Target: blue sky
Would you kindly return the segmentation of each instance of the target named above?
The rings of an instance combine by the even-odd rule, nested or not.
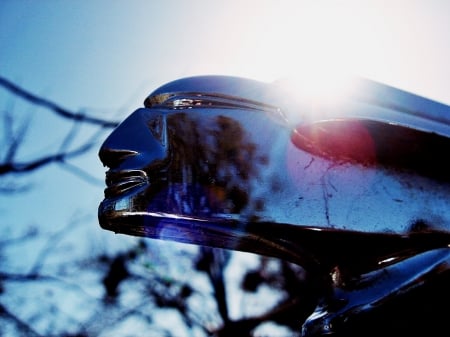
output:
[[[267,81],[294,76],[310,76],[318,72],[333,73],[336,69],[367,77],[450,104],[450,2],[445,0],[413,1],[185,1],[55,1],[1,0],[0,5],[0,74],[33,92],[75,111],[85,111],[102,117],[121,120],[138,107],[149,92],[168,81],[191,75],[218,74],[242,76]],[[27,178],[12,177],[33,186],[28,193],[0,199],[0,211],[5,219],[25,225],[38,224],[45,220],[51,226],[59,226],[69,217],[84,211],[95,226],[97,206],[103,195],[102,181],[104,170],[94,152],[72,162],[97,177],[99,184],[89,184],[56,166]],[[14,112],[31,120],[27,142],[21,153],[25,159],[53,145],[63,129],[59,121],[42,108],[34,110],[19,101],[14,103]],[[4,90],[0,88],[0,103],[3,110],[11,102]],[[92,131],[85,129],[86,136]]]

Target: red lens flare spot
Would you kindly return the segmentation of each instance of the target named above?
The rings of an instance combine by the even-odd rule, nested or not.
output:
[[[332,120],[306,125],[302,125],[297,127],[292,134],[292,141],[295,146],[301,149],[320,156],[339,162],[357,162],[366,165],[372,165],[376,163],[376,147],[375,142],[369,131],[362,121],[356,120]]]

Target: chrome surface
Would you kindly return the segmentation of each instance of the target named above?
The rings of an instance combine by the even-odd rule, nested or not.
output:
[[[450,165],[448,161],[450,150],[450,107],[414,94],[365,79],[356,79],[348,95],[333,99],[310,98],[281,82],[269,84],[242,78],[218,76],[203,76],[177,80],[158,88],[146,98],[143,108],[137,109],[106,139],[99,152],[100,160],[107,166],[105,198],[99,206],[99,222],[103,228],[120,233],[246,251],[278,257],[300,264],[319,280],[333,276],[324,286],[336,294],[344,294],[346,306],[319,306],[305,326],[304,336],[326,334],[330,322],[342,324],[352,315],[369,310],[391,296],[417,285],[418,279],[433,275],[428,268],[437,265],[448,271],[450,236]],[[343,280],[359,280],[344,287],[333,280],[335,268],[345,271]],[[389,275],[385,280],[378,279],[380,272]],[[336,299],[332,297],[323,299],[328,304]]]
[[[138,109],[106,140],[100,152],[100,157],[110,169],[108,176],[127,175],[131,172],[141,172],[137,177],[122,181],[124,185],[132,185],[132,181],[147,185],[147,176],[157,185],[162,180],[167,185],[159,190],[171,203],[152,207],[153,199],[142,200],[141,194],[120,193],[103,201],[101,209],[114,209],[115,217],[121,211],[138,211],[157,210],[182,216],[203,217],[210,219],[232,219],[245,222],[255,218],[260,222],[270,222],[312,227],[379,233],[405,234],[418,222],[427,224],[431,229],[449,232],[450,224],[448,157],[450,130],[450,107],[399,90],[369,81],[358,80],[361,89],[335,106],[327,102],[314,102],[314,114],[307,107],[310,103],[300,102],[273,85],[237,78],[207,76],[179,80],[160,87],[145,100],[146,108]],[[197,189],[200,185],[211,191],[180,194],[173,186],[180,183],[184,189]],[[129,209],[116,209],[117,198],[130,205],[137,198],[142,209],[134,205]],[[246,196],[246,202],[234,200],[229,192],[233,188]],[[223,194],[221,202],[211,200],[212,190]],[[179,152],[186,153],[179,163],[171,160]],[[194,204],[202,200],[204,204],[196,208]],[[229,156],[221,151],[235,151]],[[185,208],[183,203],[195,203]],[[148,185],[155,193],[157,188]]]
[[[398,297],[405,296],[426,283],[431,282],[450,268],[450,250],[445,248],[428,251],[411,257],[388,267],[365,274],[354,280],[349,284],[339,284],[339,281],[335,280],[333,290],[324,303],[318,306],[308,319],[303,326],[303,336],[333,335],[338,332],[342,334],[345,327],[345,322],[352,320],[355,316],[366,315]],[[416,303],[419,307],[422,303]],[[385,329],[389,332],[389,326]],[[379,326],[384,324],[380,321]]]

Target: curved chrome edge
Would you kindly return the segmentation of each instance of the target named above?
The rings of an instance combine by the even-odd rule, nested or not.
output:
[[[147,107],[151,106],[153,101],[160,102],[165,99],[167,99],[174,95],[180,96],[184,94],[188,95],[197,95],[215,97],[225,97],[237,99],[237,100],[252,101],[259,104],[273,105],[275,99],[271,93],[271,85],[267,83],[245,78],[229,76],[209,75],[205,76],[196,76],[184,78],[170,82],[156,89],[146,98],[145,103]]]
[[[357,79],[356,83],[358,90],[354,91],[354,100],[375,106],[379,108],[377,115],[368,115],[363,117],[377,119],[389,123],[402,125],[426,132],[430,132],[438,134],[442,136],[450,137],[450,106],[407,91],[367,79]]]
[[[345,331],[346,326],[350,323],[351,319],[372,312],[389,301],[393,301],[402,295],[410,293],[427,282],[431,281],[450,269],[450,249],[447,247],[426,251],[381,269],[367,273],[352,281],[354,284],[348,285],[335,283],[332,287],[331,295],[324,299],[323,303],[319,304],[315,310],[305,322],[302,328],[302,336],[315,336],[332,335],[339,332]]]
[[[202,107],[235,107],[266,110],[281,111],[287,118],[288,124],[311,123],[332,119],[358,118],[372,120],[404,126],[426,132],[438,134],[450,138],[450,106],[397,88],[364,78],[356,78],[352,80],[354,88],[339,102],[339,106],[334,106],[335,102],[314,98],[314,112],[307,111],[311,104],[302,92],[297,94],[291,90],[280,90],[280,84],[263,82],[240,77],[208,75],[188,77],[170,82],[156,89],[145,99],[144,104],[148,108],[157,105],[170,104],[171,108]]]

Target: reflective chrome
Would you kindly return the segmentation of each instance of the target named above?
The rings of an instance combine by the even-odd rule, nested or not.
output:
[[[450,227],[449,188],[449,165],[446,159],[450,142],[450,110],[447,106],[370,81],[358,83],[364,90],[355,93],[333,111],[328,102],[315,102],[314,115],[304,109],[308,104],[288,97],[271,85],[245,79],[213,76],[182,79],[159,88],[145,100],[146,108],[137,110],[106,140],[100,152],[101,159],[110,169],[108,177],[123,176],[122,185],[145,185],[149,188],[131,193],[117,189],[121,202],[134,203],[130,209],[116,210],[117,199],[106,197],[100,209],[114,209],[114,213],[99,213],[106,226],[122,212],[155,210],[191,217],[196,221],[204,217],[212,221],[235,220],[244,223],[268,222],[331,229],[341,229],[361,232],[406,234],[418,222],[427,224],[428,229],[448,231]],[[158,199],[147,197],[149,191],[162,193],[169,204],[152,206]],[[173,185],[180,185],[181,190],[196,190],[182,194]],[[234,194],[240,194],[242,200],[235,200]],[[147,199],[141,200],[144,191]]]
[[[428,282],[432,282],[450,268],[450,249],[436,249],[416,255],[396,264],[365,274],[348,284],[341,284],[335,279],[333,291],[326,296],[326,300],[319,305],[303,326],[303,336],[312,336],[333,335],[339,332],[342,336],[346,335],[346,322],[354,320],[356,316],[362,316],[376,310],[399,297],[407,295]],[[449,331],[442,321],[443,327],[437,331]],[[366,335],[372,335],[370,331],[366,330]],[[374,323],[383,326],[383,322],[378,322]],[[420,306],[420,301],[415,305]],[[390,331],[387,326],[385,331]],[[427,331],[432,335],[431,331]]]
[[[334,100],[312,101],[278,83],[270,84],[235,77],[205,76],[181,79],[162,86],[147,97],[144,108],[137,109],[107,138],[99,152],[100,159],[108,167],[105,196],[99,208],[99,220],[102,227],[120,233],[247,251],[284,258],[300,264],[320,279],[335,268],[345,266],[346,278],[372,278],[381,268],[386,271],[407,268],[415,255],[441,248],[447,253],[450,242],[450,165],[447,160],[450,150],[450,107],[394,88],[367,80],[355,80],[356,87],[349,96]],[[364,295],[357,298],[368,305],[357,307],[362,310],[385,296],[385,291],[376,296],[369,287],[357,285]],[[397,277],[394,271],[390,280],[380,287],[395,284],[402,288],[414,284],[414,280]],[[326,310],[326,317],[346,317],[339,312],[351,312],[353,297],[349,295],[349,305],[332,313]],[[309,327],[315,326],[318,315],[307,323]],[[339,290],[339,285],[330,281],[328,287]],[[418,275],[425,271],[420,268],[411,272]]]

